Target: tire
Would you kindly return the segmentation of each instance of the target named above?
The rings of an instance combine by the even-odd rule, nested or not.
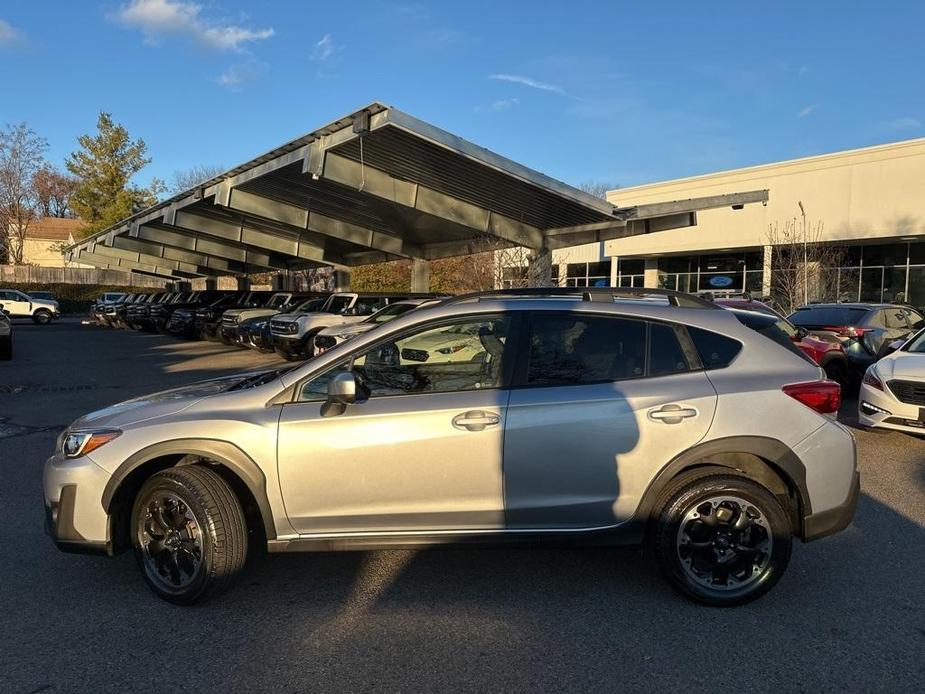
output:
[[[190,605],[216,595],[229,588],[244,568],[248,546],[248,532],[243,510],[231,488],[216,472],[204,466],[184,466],[165,470],[154,475],[143,484],[133,505],[131,534],[136,557],[146,582],[155,595],[169,602],[180,605]]]
[[[0,340],[0,361],[8,361],[12,359],[13,351],[12,336],[8,336]]]
[[[849,383],[847,367],[841,360],[830,360],[823,368],[827,378],[836,382],[842,387],[843,391],[848,390]]]
[[[719,468],[708,468],[681,475],[663,496],[665,503],[656,507],[657,519],[650,535],[650,545],[660,569],[672,586],[684,596],[702,604],[721,607],[745,604],[762,596],[774,586],[786,570],[792,547],[791,526],[787,514],[773,494],[762,486],[734,472]],[[738,531],[732,527],[743,516],[748,526]]]
[[[32,320],[37,324],[41,325],[45,325],[51,322],[52,318],[51,312],[46,309],[37,309],[32,315]]]

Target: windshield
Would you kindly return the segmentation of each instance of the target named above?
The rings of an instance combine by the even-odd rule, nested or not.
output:
[[[385,323],[415,308],[416,304],[402,303],[397,303],[386,306],[363,321],[365,323],[378,324]]]
[[[921,353],[925,353],[925,330],[921,330],[910,339],[902,349],[903,352]]]
[[[319,298],[314,298],[305,301],[295,307],[292,312],[295,313],[305,313],[316,312],[322,307],[326,300]]]
[[[278,308],[284,306],[288,302],[289,296],[284,294],[280,294],[278,295],[274,295],[267,304],[267,308]]]
[[[353,299],[353,295],[331,295],[322,310],[329,313],[340,313],[349,307]]]
[[[790,321],[798,326],[856,326],[863,320],[868,310],[864,308],[833,306],[821,306],[819,307],[808,307],[799,309],[789,316]]]

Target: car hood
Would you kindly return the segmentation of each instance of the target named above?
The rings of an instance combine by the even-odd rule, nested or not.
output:
[[[877,371],[884,379],[897,378],[906,378],[925,379],[925,353],[901,352],[895,352],[880,360],[877,364]]]
[[[188,385],[147,395],[122,402],[90,413],[75,421],[69,428],[71,430],[106,427],[119,428],[132,424],[174,414],[183,410],[208,397],[234,389],[240,389],[251,384],[263,384],[292,367],[254,371],[201,381]]]
[[[228,315],[236,318],[238,322],[254,318],[270,316],[274,316],[280,312],[276,309],[270,308],[255,308],[253,309],[240,309],[228,311],[225,315]]]
[[[413,338],[407,342],[406,346],[413,349],[420,349],[429,350],[451,344],[466,344],[473,340],[479,341],[477,336],[459,333],[441,333],[432,333]]]

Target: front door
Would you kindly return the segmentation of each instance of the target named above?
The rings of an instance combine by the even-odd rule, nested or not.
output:
[[[708,431],[716,406],[717,395],[704,371],[693,371],[679,340],[679,330],[668,324],[618,317],[575,314],[539,313],[533,316],[526,362],[509,399],[504,448],[507,524],[512,529],[583,529],[611,527],[630,519],[654,474],[677,455],[700,441]]]
[[[287,514],[300,534],[491,530],[504,527],[502,445],[509,392],[504,386],[503,354],[509,320],[501,316],[481,316],[414,329],[358,353],[300,384],[296,401],[283,407],[279,427],[278,456],[279,476]],[[336,416],[320,415],[331,377],[352,368],[365,395]]]
[[[23,317],[31,315],[31,301],[29,297],[17,291],[0,292],[0,301],[3,305],[3,310],[14,317]]]

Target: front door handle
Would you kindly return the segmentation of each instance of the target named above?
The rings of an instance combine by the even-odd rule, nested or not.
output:
[[[697,416],[698,412],[695,408],[685,407],[675,404],[669,404],[657,409],[648,411],[648,419],[655,421],[659,421],[668,424],[676,424],[681,423],[684,419]]]
[[[453,426],[458,429],[465,429],[471,431],[481,431],[490,426],[495,426],[499,424],[501,419],[499,414],[478,410],[472,410],[455,416],[452,420]]]

